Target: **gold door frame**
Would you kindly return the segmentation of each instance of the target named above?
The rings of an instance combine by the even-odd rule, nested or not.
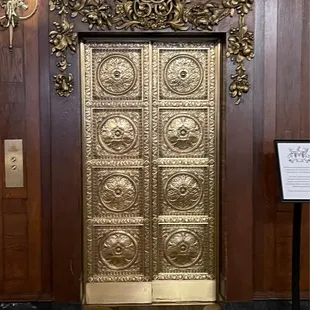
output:
[[[172,278],[163,280],[159,279],[151,282],[141,282],[137,283],[133,282],[117,283],[105,283],[95,284],[93,282],[91,292],[95,295],[91,296],[84,296],[84,303],[88,298],[88,301],[92,300],[91,304],[97,303],[112,304],[115,297],[108,294],[105,295],[105,302],[100,301],[96,302],[96,296],[102,295],[102,291],[105,290],[113,294],[114,289],[118,289],[122,292],[123,302],[128,304],[133,303],[148,303],[158,302],[162,300],[166,302],[184,302],[194,296],[183,296],[185,300],[178,299],[177,295],[181,293],[179,289],[183,284],[184,288],[180,290],[183,294],[187,291],[186,286],[190,283],[192,284],[191,288],[196,287],[191,291],[200,292],[207,287],[201,285],[200,281],[196,279],[195,282],[188,280],[181,282]],[[216,227],[214,227],[216,236],[216,243],[215,247],[216,251],[216,272],[216,296],[218,296],[219,275],[218,272],[218,253],[219,249],[218,242],[218,232],[219,210],[218,196],[219,172],[219,140],[220,136],[219,127],[220,122],[219,118],[220,114],[220,86],[221,58],[220,43],[216,43],[214,50],[215,63],[217,68],[214,74],[214,80],[216,87],[214,91],[214,99],[216,111],[215,129],[214,133],[216,142],[215,149],[215,165],[216,169],[215,182],[216,187],[214,200],[216,213]],[[83,108],[86,104],[85,85],[85,75],[83,71],[85,69],[84,56],[85,55],[84,44],[81,44],[82,74],[82,90]],[[176,40],[169,37],[165,39],[155,39],[149,40],[145,39],[137,40],[136,38],[130,39],[122,39],[121,42],[147,42],[149,41],[172,42]],[[84,159],[87,158],[87,152],[90,152],[89,147],[90,138],[87,134],[83,138]],[[85,198],[90,189],[87,180],[89,180],[90,175],[86,172],[86,181],[83,182],[85,186],[84,191],[84,206],[90,203]],[[174,291],[176,295],[171,300],[164,288],[168,280],[174,289],[169,291],[169,295]],[[184,43],[193,42],[205,43],[209,40],[203,39],[193,39],[188,36],[188,40],[181,39]],[[88,269],[86,253],[84,253],[84,274],[85,278]],[[84,233],[84,249],[86,248],[87,240],[91,232],[88,231]],[[194,167],[200,167],[204,167],[205,162],[202,158],[199,164]],[[88,219],[87,214],[84,214],[84,222],[86,228]],[[110,42],[112,45],[115,40],[103,40],[101,37],[100,42],[104,41],[106,43]],[[193,216],[186,219],[189,222],[198,220]],[[85,121],[87,121],[87,117],[84,113],[83,118],[83,128],[85,128]],[[140,292],[141,299],[137,302],[136,293]],[[87,292],[87,284],[84,278],[84,292]],[[158,300],[154,299],[150,300],[150,296],[154,295],[158,296]],[[197,109],[203,109],[203,107],[195,107]],[[193,107],[187,107],[187,110],[192,109]],[[113,164],[113,160],[110,160],[110,164]],[[145,294],[141,296],[141,292],[145,292]],[[180,162],[181,167],[185,165]],[[152,76],[148,78],[152,81]],[[94,42],[94,38],[90,41]],[[83,171],[86,171],[86,166]],[[137,218],[137,223],[140,221]]]

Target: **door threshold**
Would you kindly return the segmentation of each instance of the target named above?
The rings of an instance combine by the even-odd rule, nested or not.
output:
[[[175,308],[180,307],[182,307],[182,310],[221,310],[222,308],[221,304],[219,303],[208,303],[204,302],[200,303],[195,302],[195,303],[188,302],[186,303],[160,303],[142,304],[138,304],[116,305],[83,305],[83,309],[86,310],[140,310],[138,309],[145,310],[151,310],[154,306],[158,309],[162,308],[160,307],[165,307],[165,310],[178,310]],[[184,307],[191,307],[186,309]]]

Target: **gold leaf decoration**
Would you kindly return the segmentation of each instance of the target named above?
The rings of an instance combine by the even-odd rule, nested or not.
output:
[[[148,0],[135,0],[131,1],[123,0],[118,0],[116,6],[116,20],[117,29],[132,29],[137,28],[147,30],[157,30],[171,28],[174,30],[187,30],[189,27],[185,25],[184,13],[185,7],[188,2],[187,0],[168,0],[164,1]]]
[[[62,97],[67,97],[72,93],[74,85],[73,76],[70,72],[68,75],[63,74],[59,74],[54,76],[55,89],[58,95]]]
[[[229,29],[227,58],[228,56],[236,66],[236,73],[231,75],[232,82],[229,87],[229,91],[232,98],[236,98],[236,104],[240,104],[243,94],[248,92],[250,87],[248,75],[246,71],[245,62],[254,58],[254,33],[248,30],[246,16],[253,8],[254,0],[208,0],[199,2],[188,0],[167,0],[163,1],[151,0],[49,0],[50,11],[57,10],[61,18],[61,22],[54,22],[55,30],[50,32],[50,42],[52,46],[52,53],[61,59],[57,63],[60,72],[61,80],[65,76],[67,82],[72,84],[72,89],[69,93],[61,90],[62,83],[55,85],[58,95],[64,94],[69,95],[73,90],[73,76],[67,73],[67,68],[71,65],[67,60],[68,50],[75,54],[78,41],[77,34],[74,30],[74,23],[69,21],[80,15],[82,22],[88,24],[88,30],[96,29],[100,31],[131,30],[135,29],[156,31],[166,29],[171,29],[175,31],[185,31],[192,29],[203,31],[212,31],[220,22],[228,17],[232,17],[237,13],[239,17],[237,26]]]
[[[243,16],[241,15],[239,19],[239,27],[230,29],[230,35],[228,39],[228,50],[226,54],[227,57],[230,57],[234,64],[237,65],[236,70],[236,74],[231,75],[232,81],[229,88],[230,94],[232,98],[237,98],[236,104],[240,104],[241,100],[243,94],[249,91],[250,86],[244,63],[245,60],[250,60],[254,58],[254,33],[249,31],[248,30]]]
[[[113,16],[112,7],[104,1],[100,0],[89,1],[83,0],[81,1],[69,0],[69,7],[71,11],[71,17],[73,18],[80,14],[82,17],[82,22],[89,24],[89,28],[91,31],[94,27],[98,30],[102,30],[111,29]]]
[[[193,5],[191,8],[186,11],[186,17],[189,22],[198,30],[205,30],[212,31],[214,26],[219,25],[220,21],[229,16],[232,16],[234,11],[229,7],[223,4],[215,2],[207,1],[206,3]]]
[[[243,94],[248,92],[250,87],[247,74],[243,63],[242,63],[237,66],[236,73],[231,75],[232,81],[229,87],[229,92],[232,98],[238,98],[236,102],[237,105],[240,104],[241,98]]]
[[[73,32],[74,24],[69,22],[65,19],[60,23],[55,22],[53,23],[56,28],[56,30],[50,32],[50,42],[53,46],[52,49],[52,53],[57,55],[55,56],[57,57],[64,57],[68,49],[69,49],[74,53],[76,52],[77,38],[77,33]]]

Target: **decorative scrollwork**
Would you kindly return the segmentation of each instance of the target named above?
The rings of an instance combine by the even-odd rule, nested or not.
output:
[[[206,31],[213,31],[215,26],[219,25],[221,21],[228,17],[232,17],[237,13],[239,17],[239,23],[237,27],[230,28],[229,32],[227,57],[231,58],[236,67],[236,73],[231,75],[232,82],[229,87],[229,92],[232,98],[236,98],[236,104],[240,103],[243,95],[249,91],[250,85],[248,76],[246,72],[245,61],[250,61],[254,56],[254,33],[248,30],[245,17],[252,9],[255,0],[208,0],[201,2],[193,3],[189,0],[119,0],[115,2],[108,0],[49,0],[50,11],[57,10],[62,19],[60,23],[54,22],[55,30],[50,32],[50,42],[53,46],[51,52],[62,59],[56,63],[62,75],[67,75],[67,69],[70,65],[67,59],[67,53],[70,49],[72,53],[76,53],[77,34],[74,30],[74,23],[69,23],[69,20],[81,15],[81,21],[89,25],[89,29],[106,30],[129,30],[138,29],[155,31],[169,28],[176,31],[185,31],[191,29]],[[56,91],[61,96],[68,93],[57,87]]]
[[[38,0],[35,0],[35,2],[33,10],[28,15],[24,16],[21,15],[21,11],[27,11],[29,7],[25,2],[24,0],[0,0],[0,8],[4,9],[4,15],[0,17],[0,29],[3,28],[8,28],[9,30],[9,49],[12,50],[13,44],[13,33],[14,29],[18,26],[20,21],[28,19],[33,16],[36,12],[38,7]]]
[[[240,103],[243,93],[247,93],[250,87],[249,82],[244,63],[245,59],[250,60],[254,58],[254,33],[249,31],[246,24],[243,16],[240,16],[239,27],[230,29],[230,35],[228,39],[228,46],[227,57],[230,57],[234,64],[237,65],[236,74],[231,75],[232,81],[229,88],[230,93],[231,97],[235,98],[237,97],[236,105]]]
[[[170,28],[174,30],[188,30],[189,26],[186,25],[186,21],[184,18],[184,12],[186,5],[189,1],[185,0],[135,0],[131,1],[125,0],[118,0],[116,7],[116,20],[117,29],[133,29],[135,28],[155,30]]]
[[[73,18],[80,14],[82,17],[82,22],[89,24],[89,30],[91,30],[95,27],[98,30],[102,30],[111,29],[113,21],[113,11],[111,6],[103,0],[95,0],[91,1],[87,0],[77,1],[73,0],[69,0],[68,5],[71,11],[71,17]]]

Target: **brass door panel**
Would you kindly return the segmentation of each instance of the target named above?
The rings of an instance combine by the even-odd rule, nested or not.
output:
[[[219,85],[219,46],[216,42],[195,43],[139,42],[105,43],[90,41],[82,46],[83,54],[83,76],[84,192],[84,268],[85,302],[89,304],[101,304],[216,301],[217,265],[217,192],[219,105],[218,97]]]

